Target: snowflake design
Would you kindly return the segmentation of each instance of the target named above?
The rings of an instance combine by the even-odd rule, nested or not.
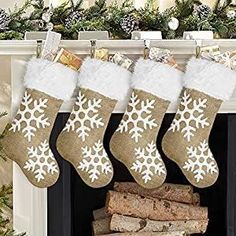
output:
[[[180,104],[181,105],[176,114],[176,118],[173,121],[169,129],[169,130],[174,132],[182,130],[180,131],[185,135],[183,135],[187,140],[189,142],[198,128],[205,128],[205,127],[210,125],[207,120],[207,118],[204,118],[204,110],[206,106],[207,99],[203,99],[199,98],[198,100],[193,100],[187,92],[185,90],[182,100]],[[183,126],[183,128],[181,128],[181,123]]]
[[[102,122],[102,118],[99,117],[98,110],[101,106],[101,101],[103,100],[94,98],[91,100],[87,99],[84,94],[80,91],[76,102],[71,114],[71,116],[63,130],[68,132],[72,130],[76,132],[77,133],[79,138],[81,138],[83,142],[88,135],[89,137],[89,132],[94,128],[98,128],[104,126],[104,123]]]
[[[15,119],[13,120],[11,128],[9,130],[14,132],[19,131],[21,131],[28,140],[30,143],[32,139],[32,137],[36,135],[34,133],[38,130],[36,129],[44,128],[51,125],[50,124],[47,118],[44,113],[44,110],[47,106],[48,99],[44,99],[40,98],[39,100],[33,99],[30,94],[26,91],[23,98],[21,105],[24,108],[20,108]]]
[[[26,161],[24,168],[25,169],[34,173],[37,182],[39,182],[44,179],[47,174],[51,174],[58,173],[58,169],[56,161],[49,147],[49,143],[46,139],[45,141],[41,142],[39,146],[35,147],[28,147],[28,157],[29,157],[28,161]]]
[[[203,179],[206,174],[209,173],[209,174],[218,173],[217,165],[209,148],[206,140],[202,141],[204,142],[200,142],[200,145],[196,147],[191,146],[187,148],[188,159],[184,164],[183,169],[185,169],[194,173],[194,177],[196,180],[198,182]]]
[[[146,184],[149,180],[152,180],[152,176],[166,174],[165,166],[164,165],[159,153],[156,148],[155,142],[151,142],[150,144],[149,142],[145,148],[135,148],[135,155],[137,160],[132,164],[131,170],[133,170],[142,174],[142,178]]]
[[[107,175],[108,173],[112,173],[112,167],[109,160],[106,152],[101,141],[99,140],[93,144],[95,145],[91,147],[86,146],[82,147],[82,151],[83,159],[79,164],[77,168],[83,171],[89,172],[88,173],[92,183],[100,177],[101,173],[103,173]]]
[[[147,99],[144,101],[140,101],[140,99],[138,99],[138,95],[137,95],[133,92],[131,96],[130,101],[128,107],[120,124],[117,130],[119,133],[128,132],[131,134],[131,138],[135,140],[136,144],[137,143],[139,138],[142,137],[142,133],[147,129],[151,129],[158,126],[157,125],[154,118],[153,120],[152,118],[152,114],[151,113],[154,108],[154,106],[155,100],[151,100]],[[133,127],[129,128],[129,125]]]

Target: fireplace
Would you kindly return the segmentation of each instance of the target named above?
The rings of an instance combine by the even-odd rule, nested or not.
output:
[[[112,189],[114,181],[130,181],[132,179],[125,167],[120,163],[114,159],[109,151],[108,143],[111,136],[118,124],[124,111],[125,103],[119,104],[111,118],[104,141],[105,147],[113,163],[115,171],[115,175],[112,183],[106,187],[101,189],[91,189],[85,185],[70,164],[62,159],[57,152],[55,147],[57,135],[63,127],[69,115],[74,99],[63,105],[57,118],[54,129],[51,135],[51,146],[60,166],[61,171],[61,175],[57,184],[47,190],[33,187],[27,180],[20,169],[15,164],[13,171],[14,198],[13,202],[14,206],[14,228],[19,232],[26,232],[30,235],[37,236],[70,236],[79,235],[84,236],[91,235],[92,210],[102,207],[104,203],[107,190]],[[209,214],[210,222],[206,235],[235,236],[236,188],[235,180],[236,176],[235,170],[236,166],[235,156],[236,150],[235,142],[236,138],[236,93],[233,98],[223,104],[216,119],[210,138],[210,146],[220,167],[220,175],[216,184],[208,189],[198,190],[201,195],[201,204],[209,207]],[[0,47],[1,54],[10,57],[12,90],[12,115],[14,115],[21,100],[24,89],[23,86],[23,76],[25,72],[25,66],[30,57],[36,53],[36,41],[25,40],[27,41],[2,41]],[[196,42],[193,40],[152,40],[151,46],[161,47],[170,49],[180,65],[184,65],[189,58],[194,55],[196,48]],[[143,52],[143,42],[140,40],[118,40],[108,41],[98,40],[98,46],[108,48],[111,54],[118,52],[125,54],[136,60]],[[89,54],[90,48],[90,42],[87,40],[76,41],[66,40],[61,42],[61,46],[83,57]],[[167,182],[189,184],[176,165],[163,156],[163,153],[161,153],[168,169]],[[198,44],[203,45],[218,44],[223,51],[231,50],[235,49],[235,40],[199,40]],[[160,145],[161,139],[172,119],[173,114],[176,110],[176,104],[171,104],[165,117],[157,142],[160,151],[161,149]]]
[[[105,198],[107,191],[112,188],[114,181],[132,181],[132,178],[125,166],[113,158],[109,150],[109,141],[113,133],[121,120],[122,114],[113,114],[110,120],[104,139],[104,144],[109,156],[113,162],[115,172],[113,180],[108,186],[100,189],[93,189],[85,185],[71,165],[62,159],[56,150],[55,145],[56,139],[70,114],[65,113],[61,113],[57,118],[55,126],[51,136],[51,146],[60,165],[62,173],[58,182],[56,185],[48,189],[48,236],[91,236],[92,211],[104,206]],[[201,205],[209,207],[209,224],[208,229],[205,235],[213,236],[236,236],[236,231],[235,227],[236,197],[235,173],[236,163],[235,159],[236,147],[234,141],[236,137],[236,115],[232,114],[218,114],[210,137],[210,146],[218,163],[220,170],[220,174],[216,184],[211,187],[204,189],[197,189],[201,196]],[[161,153],[168,169],[167,182],[175,183],[188,184],[188,183],[178,167],[172,162],[167,159],[162,152]],[[157,144],[160,151],[161,149],[161,140],[165,132],[169,126],[173,118],[173,114],[166,114],[157,140]]]

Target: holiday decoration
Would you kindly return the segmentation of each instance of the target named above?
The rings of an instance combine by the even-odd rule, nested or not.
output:
[[[85,96],[80,90],[75,105],[76,105],[72,111],[72,118],[68,120],[68,121],[64,129],[65,132],[75,131],[78,135],[79,138],[84,142],[87,136],[88,137],[89,136],[89,132],[91,132],[91,129],[98,128],[99,128],[105,125],[104,124],[101,117],[99,117],[99,113],[98,112],[101,107],[101,104],[102,100],[100,99],[96,99],[88,100]],[[78,127],[77,129],[75,128]]]
[[[182,69],[177,63],[175,59],[171,53],[169,49],[160,48],[154,47],[150,47],[149,52],[149,57],[150,59],[158,62],[165,63],[181,71],[183,71],[183,67]]]
[[[208,122],[206,117],[204,117],[204,112],[206,108],[207,99],[203,99],[199,98],[198,100],[193,100],[187,92],[188,91],[185,91],[182,98],[180,105],[181,105],[176,114],[178,118],[174,119],[169,129],[169,130],[174,132],[179,130],[182,134],[183,132],[183,137],[187,139],[188,142],[191,141],[191,138],[194,137],[194,134],[199,127],[204,128],[210,125]]]
[[[65,20],[65,26],[67,29],[72,28],[70,27],[74,25],[83,18],[82,17],[82,16],[80,11],[75,11],[71,13]]]
[[[235,18],[236,15],[236,11],[234,10],[229,10],[227,13],[227,17],[230,19]]]
[[[179,22],[177,18],[173,17],[171,17],[170,21],[168,23],[169,28],[172,30],[176,30],[179,26]]]
[[[202,19],[204,19],[208,17],[212,12],[211,8],[209,6],[202,4],[198,6],[197,6],[193,13],[195,13],[193,14],[201,18]]]
[[[81,58],[66,50],[62,48],[57,55],[54,60],[56,62],[58,62],[76,71],[78,71],[80,68],[82,64],[82,60]]]
[[[42,30],[53,30],[62,34],[63,39],[78,39],[78,31],[108,31],[111,38],[130,38],[132,31],[136,30],[145,31],[162,31],[163,38],[171,39],[176,38],[181,38],[184,31],[210,30],[222,38],[233,38],[236,34],[236,28],[235,13],[236,7],[232,0],[226,1],[217,0],[215,7],[211,8],[199,1],[189,0],[175,0],[175,6],[161,12],[149,2],[143,7],[136,9],[129,1],[125,1],[120,5],[114,3],[108,6],[106,4],[106,0],[97,0],[92,6],[87,9],[82,8],[82,0],[75,2],[71,0],[63,3],[59,6],[53,8],[52,6],[46,7],[43,0],[35,1],[26,0],[22,7],[16,8],[8,13],[4,10],[0,8],[0,39],[23,39],[25,32]]]
[[[76,170],[86,184],[95,188],[102,187],[108,184],[111,180],[113,176],[113,168],[103,145],[103,141],[104,133],[108,123],[111,114],[118,100],[123,100],[127,95],[129,87],[129,82],[130,72],[123,68],[113,63],[95,59],[86,59],[83,63],[80,72],[78,83],[79,88],[77,98],[70,116],[62,132],[59,136],[57,141],[57,145],[59,153],[74,166]]]
[[[218,63],[202,59],[191,59],[188,64],[184,80],[184,87],[185,87],[178,110],[172,123],[169,129],[163,138],[162,145],[163,150],[167,157],[176,162],[190,183],[197,187],[202,188],[213,185],[217,180],[219,173],[218,166],[208,145],[210,132],[216,115],[223,101],[228,100],[232,94],[236,84],[236,73],[225,66]],[[222,87],[222,80],[224,80],[224,86]]]
[[[12,212],[13,208],[12,202],[13,188],[12,184],[8,184],[10,185],[2,185],[0,188],[0,235],[5,236],[25,236],[28,234],[24,233],[16,233],[12,228],[12,219],[8,216],[8,212]]]
[[[6,11],[0,8],[0,30],[4,30],[8,25],[10,21],[10,16],[5,12]]]
[[[121,19],[120,23],[122,30],[128,34],[131,34],[132,31],[137,30],[138,30],[139,26],[138,26],[139,24],[137,19],[134,15],[130,14],[128,15],[127,15],[122,18]]]
[[[30,182],[37,187],[48,187],[54,184],[58,178],[59,174],[59,168],[49,146],[49,138],[55,119],[63,100],[67,100],[71,97],[77,81],[77,73],[74,71],[61,64],[41,59],[32,59],[28,64],[24,80],[24,83],[26,87],[25,93],[17,113],[11,124],[7,126],[4,132],[4,136],[1,142],[3,151],[7,157],[16,162],[20,167]]]
[[[133,60],[132,60],[125,55],[118,53],[115,54],[115,55],[110,58],[110,61],[126,69],[130,70],[134,69],[132,68],[134,63]]]
[[[177,100],[179,94],[182,88],[181,79],[182,73],[171,66],[149,60],[144,60],[140,59],[136,64],[132,78],[132,86],[133,90],[126,110],[118,128],[111,138],[110,147],[112,154],[120,161],[125,164],[136,181],[137,183],[146,188],[154,188],[159,186],[165,181],[166,175],[166,171],[165,166],[157,149],[156,144],[156,137],[162,122],[162,120],[170,102]]]
[[[17,117],[12,121],[12,125],[10,129],[9,130],[14,132],[18,131],[22,132],[22,133],[26,139],[30,142],[32,141],[32,137],[34,137],[37,130],[41,128],[45,128],[51,125],[48,121],[48,117],[45,116],[45,110],[48,106],[48,99],[43,99],[41,98],[38,100],[33,99],[31,95],[26,90],[23,98],[22,101],[22,106],[21,110],[19,110]]]
[[[145,184],[149,181],[153,179],[151,178],[155,175],[161,176],[162,174],[165,175],[166,173],[165,165],[163,163],[160,155],[156,148],[156,144],[152,141],[151,143],[148,143],[146,147],[141,149],[139,146],[139,148],[135,148],[135,153],[136,161],[132,164],[131,169],[135,172],[141,173],[143,179]]]
[[[87,147],[89,146],[82,147],[82,152],[83,160],[79,163],[78,168],[82,171],[87,171],[89,175],[89,179],[90,179],[92,183],[97,180],[98,180],[100,175],[103,174],[108,175],[113,173],[113,168],[105,150],[101,141],[102,140],[98,140],[98,142],[95,142],[93,147]]]
[[[43,140],[38,147],[28,147],[28,157],[29,157],[28,161],[26,161],[24,168],[25,169],[29,171],[33,172],[38,183],[39,182],[45,179],[46,174],[52,174],[52,175],[59,172],[58,168],[57,163],[49,147],[49,144],[47,140]]]

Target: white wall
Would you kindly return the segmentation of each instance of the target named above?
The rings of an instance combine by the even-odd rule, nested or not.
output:
[[[11,8],[16,4],[19,6],[23,4],[25,0],[0,0],[0,8]],[[176,0],[156,0],[156,3],[159,7],[161,11],[162,11],[169,7],[174,5],[175,1]],[[68,0],[45,0],[46,5],[47,4],[52,3],[55,5],[56,3],[56,5],[66,1]],[[136,7],[144,6],[144,5],[147,0],[133,0],[134,3]],[[84,7],[88,7],[94,4],[95,0],[84,0]],[[202,0],[202,2],[209,5],[209,6],[213,6],[217,0]],[[108,5],[116,0],[107,0]],[[124,0],[117,0],[118,4],[120,2],[126,1]],[[234,1],[236,5],[236,0],[234,0]],[[76,1],[78,0],[73,0]]]

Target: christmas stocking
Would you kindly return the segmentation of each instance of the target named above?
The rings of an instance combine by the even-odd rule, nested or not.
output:
[[[210,186],[214,184],[218,177],[219,172],[217,164],[208,145],[209,136],[214,120],[222,102],[229,99],[234,89],[236,81],[236,73],[223,65],[201,59],[191,59],[188,64],[184,80],[185,89],[184,89],[179,107],[174,119],[169,129],[163,138],[162,145],[164,153],[179,166],[190,183],[197,187],[202,188]]]
[[[124,164],[125,164],[136,181],[142,186],[146,188],[155,188],[159,186],[165,181],[166,175],[166,168],[156,147],[156,137],[162,122],[165,113],[171,100],[172,101],[176,101],[182,88],[182,80],[181,82],[182,73],[168,65],[159,63],[149,60],[144,60],[140,59],[136,64],[133,76],[132,77],[132,85],[133,89],[128,106],[120,124],[113,136],[110,143],[111,151],[116,158]]]
[[[11,124],[6,127],[2,143],[3,149],[7,156],[18,164],[30,182],[34,185],[41,188],[53,185],[57,181],[59,174],[59,169],[56,161],[49,147],[49,138],[55,119],[63,100],[69,100],[75,88],[77,80],[77,73],[61,64],[41,59],[32,59],[28,64],[24,80],[24,83],[26,87],[23,98],[17,113]]]
[[[111,163],[103,146],[103,137],[111,114],[118,100],[124,99],[127,95],[130,81],[129,82],[130,73],[125,69],[117,65],[110,62],[105,62],[95,59],[86,59],[81,67],[78,85],[79,86],[77,98],[71,114],[67,122],[65,127],[59,137],[57,143],[58,150],[64,159],[68,160],[74,167],[85,183],[90,186],[96,188],[105,186],[110,182],[113,176],[113,168]]]

